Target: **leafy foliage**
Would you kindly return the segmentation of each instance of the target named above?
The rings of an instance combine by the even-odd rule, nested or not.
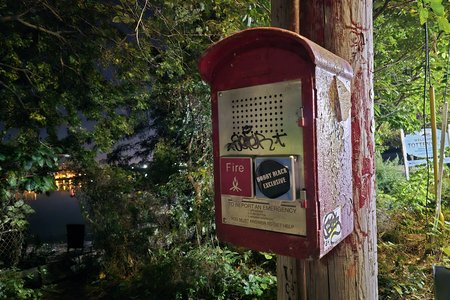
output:
[[[94,246],[102,252],[98,294],[115,299],[126,297],[133,297],[137,299],[183,299],[187,297],[191,299],[252,299],[255,295],[262,299],[271,299],[276,287],[275,277],[270,270],[274,268],[272,258],[247,251],[240,253],[217,245],[212,228],[212,204],[210,198],[197,197],[192,193],[186,194],[186,188],[190,186],[190,181],[185,177],[172,176],[158,196],[142,190],[145,174],[128,171],[118,168],[104,167],[91,177],[96,181],[84,183],[84,190],[80,195],[86,216],[94,235]]]
[[[134,291],[124,288],[125,295],[132,295],[138,299],[255,299],[274,299],[276,288],[276,278],[261,267],[252,263],[255,259],[252,252],[239,253],[225,248],[203,246],[187,252],[176,249],[169,251],[160,250],[151,260],[139,278],[137,283],[131,285]],[[140,288],[135,290],[136,284]]]
[[[267,22],[266,1],[215,1],[207,3],[192,1],[159,2],[151,1],[131,5],[130,1],[123,1],[116,8],[116,15],[113,20],[119,25],[134,29],[136,41],[151,76],[152,84],[149,93],[148,111],[138,116],[134,134],[126,137],[107,158],[110,163],[125,168],[134,167],[131,172],[105,167],[92,177],[94,181],[83,185],[83,203],[96,238],[96,246],[103,251],[102,285],[103,291],[114,290],[111,296],[128,295],[142,299],[177,299],[182,298],[233,299],[272,296],[276,280],[272,274],[253,262],[253,254],[236,252],[218,247],[214,235],[212,183],[211,141],[209,89],[201,80],[197,71],[197,60],[208,45],[230,33],[254,24]],[[119,279],[124,283],[117,285]],[[141,168],[145,162],[147,168]]]
[[[202,2],[190,1],[149,1],[142,5],[132,5],[133,1],[124,1],[114,20],[135,29],[136,40],[148,64],[149,73],[152,74],[152,85],[149,91],[150,102],[148,114],[137,127],[135,134],[141,138],[129,140],[116,149],[109,157],[110,162],[121,164],[127,163],[127,155],[135,161],[138,156],[145,161],[152,157],[154,169],[164,171],[153,177],[159,183],[166,182],[171,174],[175,173],[181,166],[191,170],[202,167],[211,150],[210,139],[210,115],[209,90],[206,84],[201,81],[197,68],[197,61],[205,49],[212,43],[238,30],[251,26],[268,24],[268,1],[216,1]]]
[[[436,107],[439,111],[445,97],[441,97],[447,87],[446,73],[448,61],[448,31],[442,29],[440,23],[436,19],[444,18],[449,8],[448,2],[438,1],[418,1],[418,3],[407,1],[374,1],[374,49],[375,67],[374,71],[375,113],[377,124],[376,136],[378,145],[383,146],[393,146],[392,134],[402,128],[407,132],[412,132],[420,129],[425,124],[429,124],[429,104],[425,104],[425,111],[423,101],[424,95],[428,100],[428,84],[432,84],[436,90]],[[430,60],[429,81],[424,92],[425,57],[425,32],[421,24],[421,16],[425,11],[428,15],[429,39],[429,56]]]
[[[430,19],[432,19],[439,25],[439,29],[447,33],[450,33],[450,24],[448,20],[448,13],[445,9],[444,4],[442,0],[417,0],[418,13],[421,26]]]
[[[2,36],[0,43],[0,96],[3,102],[0,108],[1,150],[1,192],[10,198],[25,189],[41,192],[54,188],[49,176],[57,168],[58,156],[70,153],[72,168],[82,168],[88,174],[82,192],[77,193],[83,200],[86,216],[95,234],[95,246],[103,252],[101,278],[112,281],[129,279],[131,284],[147,265],[158,270],[157,262],[212,268],[215,263],[203,264],[204,255],[224,252],[219,248],[215,248],[212,203],[210,124],[209,90],[197,73],[197,59],[207,46],[234,31],[257,24],[265,24],[268,20],[268,1],[136,1],[123,0],[110,2],[74,1],[69,2],[20,0],[1,2],[0,9]],[[231,266],[221,272],[241,284],[246,283],[246,295],[258,295],[274,286],[273,278],[261,271],[239,273],[241,255],[230,252],[224,256]],[[142,162],[149,163],[145,174],[110,167],[96,168],[95,158],[100,151],[106,151],[121,137],[126,137],[109,156],[109,162],[125,167]],[[195,283],[196,277],[189,277],[190,294],[207,293],[203,281]],[[217,289],[217,295],[225,298],[229,286]],[[22,202],[1,202],[15,207]],[[173,261],[161,260],[163,253]],[[175,273],[168,283],[177,282]],[[186,253],[178,261],[179,251]],[[214,260],[224,259],[216,254]]]
[[[93,164],[98,149],[107,150],[119,137],[132,131],[135,111],[143,108],[148,75],[133,65],[140,60],[137,56],[133,63],[121,60],[122,57],[130,57],[136,49],[126,38],[127,34],[111,24],[113,12],[109,4],[87,1],[1,1],[0,6],[0,21],[2,36],[0,46],[0,225],[9,222],[10,226],[24,228],[26,214],[32,211],[22,202],[14,203],[21,198],[24,190],[40,193],[56,189],[52,174],[58,168],[58,159],[63,154],[69,154],[79,167]],[[134,73],[135,78],[129,78],[130,71]]]
[[[10,269],[8,270],[0,270],[0,299],[18,299],[22,300],[29,299],[40,299],[41,294],[40,292],[24,286],[24,280],[21,276],[23,275],[15,269]]]
[[[136,48],[127,38],[127,33],[111,25],[114,12],[108,3],[77,1],[64,2],[54,1],[3,1],[0,5],[0,22],[2,29],[2,38],[0,42],[0,96],[2,103],[0,107],[0,185],[3,198],[25,189],[41,192],[55,188],[49,176],[55,170],[58,154],[70,154],[80,167],[92,164],[98,150],[108,150],[119,137],[132,132],[136,112],[144,109],[148,82],[148,76],[139,62],[139,56],[135,57],[133,62],[124,60],[136,54]]]
[[[56,161],[54,153],[44,144],[39,144],[35,149],[31,148],[30,145],[23,145],[23,152],[13,152],[14,147],[6,145],[0,145],[0,236],[2,244],[0,248],[0,265],[5,265],[9,266],[14,265],[18,262],[22,240],[18,238],[28,225],[27,216],[34,211],[23,199],[23,191],[33,191],[44,192],[54,188],[55,184],[51,172],[56,166]],[[19,140],[18,143],[23,142]]]
[[[408,182],[403,174],[404,170],[402,165],[399,165],[398,160],[388,161],[383,162],[380,155],[378,156],[376,161],[377,177],[377,200],[381,207],[393,208],[414,209],[423,209],[427,204],[427,186],[430,179],[427,172],[426,167],[417,168],[412,172],[410,180]],[[429,185],[428,190],[430,191],[431,187]]]
[[[122,170],[105,167],[88,176],[96,180],[83,182],[84,192],[80,192],[77,196],[81,202],[86,220],[94,234],[94,245],[103,251],[102,262],[103,267],[110,274],[124,278],[133,274],[137,267],[139,257],[147,253],[148,237],[155,229],[152,219],[155,210],[147,193],[136,191],[133,187],[134,178],[132,174]]]
[[[398,129],[403,128],[407,133],[418,130],[424,125],[429,126],[428,88],[431,83],[436,88],[437,110],[446,97],[447,84],[448,46],[447,36],[449,32],[448,19],[448,2],[423,0],[415,2],[401,1],[374,1],[375,81],[375,117],[377,121],[376,137],[378,145],[382,147],[391,147],[400,145]],[[377,202],[379,285],[379,296],[384,299],[416,299],[433,298],[432,265],[437,264],[449,265],[449,258],[446,253],[450,232],[447,224],[442,224],[437,232],[432,231],[434,211],[433,203],[429,200],[433,187],[430,182],[430,177],[425,168],[415,168],[409,181],[405,180],[397,161],[391,162],[383,162],[378,158],[377,165]],[[422,26],[426,20],[429,30],[429,59],[430,65],[428,71],[429,81],[424,89],[425,59],[425,32]],[[448,216],[448,208],[444,204],[444,214]]]
[[[449,246],[450,229],[448,224],[442,224],[437,232],[432,232],[434,209],[431,202],[426,200],[428,175],[425,168],[417,168],[411,175],[411,179],[406,181],[397,163],[393,162],[383,163],[380,158],[377,162],[377,176],[379,180],[377,188],[377,212],[378,234],[379,294],[382,299],[429,299],[433,298],[432,264],[449,265],[450,257],[445,253]],[[444,212],[448,217],[450,213],[447,208]]]

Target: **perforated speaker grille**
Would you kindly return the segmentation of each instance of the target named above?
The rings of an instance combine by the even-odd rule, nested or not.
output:
[[[301,94],[301,82],[297,80],[249,87],[218,92],[220,155],[258,155],[301,154],[303,149],[302,144],[302,128],[298,126],[298,120],[300,116],[302,107]]]
[[[279,94],[270,94],[268,95],[231,100],[233,132],[235,134],[239,134],[249,126],[251,126],[250,133],[258,132],[265,133],[284,133],[283,118],[283,94]]]

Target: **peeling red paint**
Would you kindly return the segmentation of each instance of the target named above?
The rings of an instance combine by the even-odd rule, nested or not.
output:
[[[346,274],[347,276],[352,278],[355,277],[356,273],[356,268],[355,264],[353,264],[349,266],[348,267],[346,271]]]
[[[361,226],[360,221],[357,217],[355,220],[355,229],[359,234],[360,238],[362,236],[364,238],[368,237],[368,232],[363,230],[362,230]]]

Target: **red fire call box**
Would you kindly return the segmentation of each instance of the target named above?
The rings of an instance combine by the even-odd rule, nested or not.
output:
[[[322,257],[353,231],[351,136],[351,96],[350,89],[352,69],[346,61],[296,33],[276,28],[254,28],[237,33],[214,44],[203,55],[199,63],[201,77],[211,85],[216,221],[217,233],[220,240],[252,249],[305,259]]]

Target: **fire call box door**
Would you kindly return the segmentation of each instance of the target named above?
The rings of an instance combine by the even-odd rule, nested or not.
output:
[[[298,124],[303,112],[301,93],[301,80],[287,81],[222,91],[218,91],[218,115],[220,158],[220,176],[222,223],[232,225],[297,235],[306,235],[306,212],[300,201],[300,189],[304,186],[302,161],[303,151],[303,128]]]

